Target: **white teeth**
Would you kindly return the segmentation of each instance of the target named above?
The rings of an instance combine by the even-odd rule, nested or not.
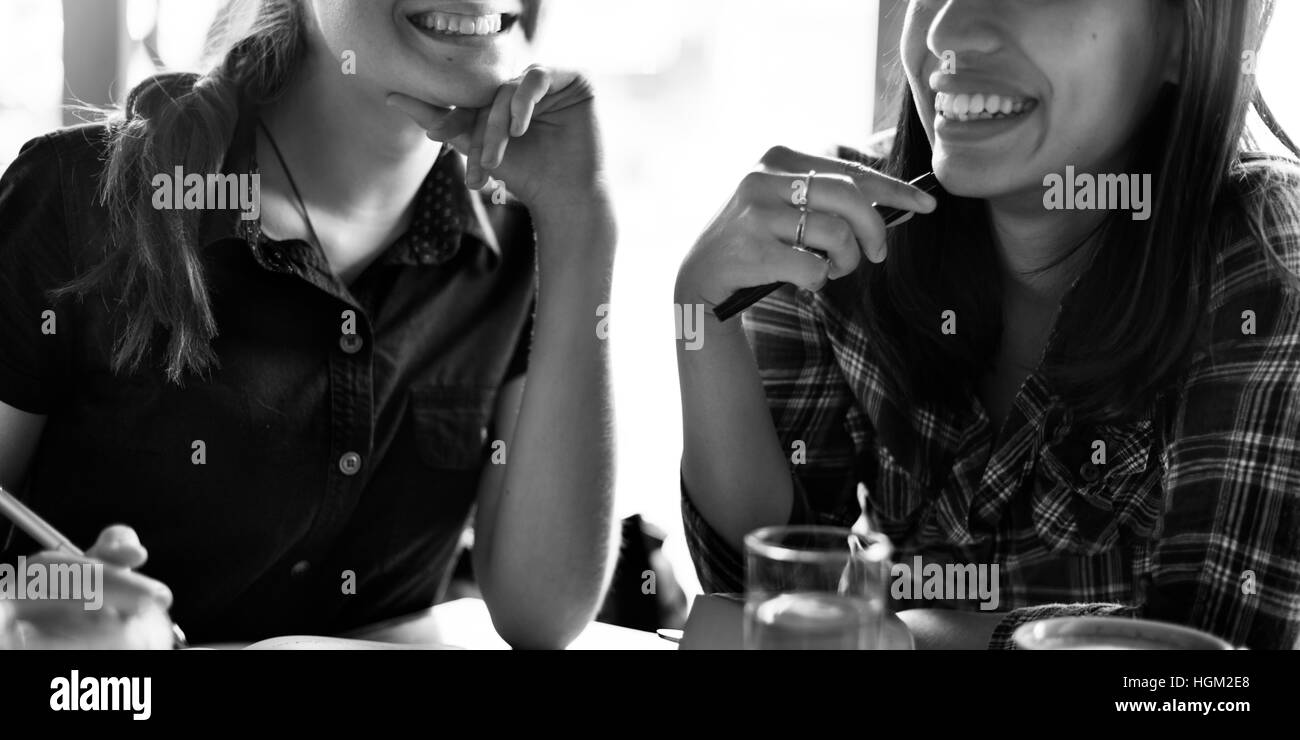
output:
[[[499,13],[476,16],[469,16],[435,11],[411,17],[412,23],[421,28],[451,35],[482,36],[493,35],[501,32],[503,28],[503,16]]]
[[[946,119],[959,121],[984,120],[1007,117],[1021,113],[1033,108],[1035,103],[1034,99],[997,94],[973,93],[952,94],[937,92],[935,96],[935,112]]]

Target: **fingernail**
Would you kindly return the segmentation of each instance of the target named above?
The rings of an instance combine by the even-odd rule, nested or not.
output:
[[[921,202],[924,206],[924,207],[932,209],[937,207],[938,203],[937,199],[933,196],[927,193],[921,193],[920,198]]]

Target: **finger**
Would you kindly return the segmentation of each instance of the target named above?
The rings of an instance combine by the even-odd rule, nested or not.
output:
[[[422,127],[426,129],[435,127],[446,117],[452,113],[455,109],[436,106],[419,99],[400,93],[393,92],[387,95],[385,99],[386,104],[402,111],[414,120]]]
[[[463,149],[468,150],[477,122],[477,111],[470,109],[457,109],[441,128],[428,131],[428,138],[434,141],[450,143],[455,147],[459,144]]]
[[[906,182],[871,169],[864,165],[848,160],[817,156],[795,151],[787,147],[777,146],[769,150],[762,159],[762,164],[769,170],[791,173],[807,172],[811,170],[847,177],[854,183],[871,204],[880,204],[920,213],[931,213],[937,206],[937,200],[932,196]]]
[[[524,135],[529,129],[537,105],[549,92],[554,81],[554,75],[546,68],[534,65],[530,67],[523,76],[513,100],[511,111],[513,120],[511,130],[512,136],[518,137]]]
[[[861,250],[872,262],[882,262],[886,254],[886,226],[879,212],[863,199],[856,185],[845,175],[818,174],[809,183],[803,194],[811,211],[833,214],[846,222],[851,228]],[[788,211],[794,211],[792,197],[799,193],[792,185],[802,186],[805,178],[786,174],[759,173],[750,185],[750,196],[769,202],[775,201]]]
[[[787,282],[805,290],[820,291],[829,280],[832,262],[795,249],[776,240],[768,240],[758,245],[758,261],[756,266],[759,273],[752,284],[757,285],[775,282]]]
[[[481,164],[486,170],[493,170],[500,166],[509,142],[513,100],[518,89],[518,83],[508,83],[499,89],[486,121]]]
[[[129,569],[104,563],[88,557],[72,555],[68,553],[47,551],[27,559],[28,564],[38,563],[48,568],[52,565],[78,566],[82,574],[86,574],[86,570],[80,566],[91,565],[88,581],[81,575],[81,602],[103,600],[100,608],[113,609],[126,614],[133,614],[150,607],[169,608],[173,601],[172,592],[165,584]],[[42,613],[40,603],[44,602],[54,609],[67,609],[67,600],[30,600],[34,612],[26,612],[28,604],[21,605],[25,613]]]
[[[80,614],[65,613],[16,623],[19,645],[28,649],[119,650],[165,649],[172,648],[171,621],[165,612],[157,608],[137,614],[123,615],[110,612],[92,612]]]
[[[548,91],[537,104],[533,120],[584,105],[590,105],[595,96],[594,88],[588,79],[582,75],[568,70],[546,70],[550,77],[547,83]]]
[[[863,255],[851,226],[843,219],[835,215],[809,211],[804,225],[803,246],[823,252],[832,263],[828,278],[835,280],[853,273],[859,265]],[[773,228],[773,236],[792,247],[798,234],[798,225],[801,215],[796,209],[784,208],[768,220]]]
[[[476,191],[486,185],[488,176],[482,165],[484,146],[490,109],[480,109],[478,112],[467,156],[466,186]]]
[[[451,147],[468,158],[470,152],[472,148],[474,132],[472,129],[469,131],[446,141]],[[431,140],[434,137],[430,136]]]
[[[141,543],[136,532],[130,527],[123,525],[113,525],[102,530],[96,542],[86,553],[87,557],[102,561],[109,564],[132,569],[142,566],[147,561],[147,551]]]
[[[476,117],[474,110],[462,108],[452,109],[439,107],[418,99],[399,93],[390,93],[385,100],[387,104],[402,111],[428,132],[429,138],[439,141],[449,141],[472,130]]]

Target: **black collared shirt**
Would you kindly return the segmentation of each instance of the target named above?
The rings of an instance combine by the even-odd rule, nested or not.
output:
[[[0,181],[0,402],[49,417],[21,493],[33,508],[84,548],[104,525],[120,522],[135,527],[150,554],[143,572],[168,584],[176,595],[172,614],[195,642],[338,631],[427,607],[439,597],[457,553],[483,468],[493,453],[492,413],[501,385],[525,370],[535,291],[534,235],[526,211],[516,204],[497,205],[465,189],[461,158],[445,150],[421,187],[409,230],[347,287],[333,275],[320,249],[301,240],[269,241],[232,211],[207,211],[201,229],[205,265],[220,333],[214,344],[221,365],[207,378],[189,377],[182,388],[166,382],[157,364],[126,378],[110,371],[112,296],[53,302],[45,295],[95,262],[108,232],[108,215],[94,194],[105,150],[103,126],[82,126],[30,141]],[[0,557],[8,561],[38,548],[0,523]],[[241,124],[227,162],[251,144],[250,120]],[[346,311],[355,312],[355,335],[344,334]]]

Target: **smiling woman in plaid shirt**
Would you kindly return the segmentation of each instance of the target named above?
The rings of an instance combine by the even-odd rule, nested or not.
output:
[[[911,1],[900,52],[908,83],[892,149],[882,157],[821,158],[775,147],[700,238],[678,275],[677,301],[716,305],[736,290],[778,281],[789,283],[747,314],[744,324],[709,319],[698,351],[679,346],[685,428],[682,510],[704,588],[728,592],[743,588],[742,537],[756,527],[790,522],[850,525],[863,513],[895,542],[897,561],[999,565],[999,610],[982,613],[975,601],[902,604],[898,615],[922,647],[1009,647],[1012,629],[1030,619],[1066,615],[1134,616],[1182,623],[1256,649],[1294,647],[1300,632],[1300,169],[1293,161],[1254,155],[1243,125],[1251,105],[1292,151],[1257,93],[1249,67],[1272,13],[1268,1],[1082,0],[1065,4]],[[1079,190],[1121,175],[1129,198],[1100,209]],[[886,234],[872,202],[921,214]],[[935,199],[903,183],[930,169],[944,186]],[[792,200],[807,185],[806,214]],[[1063,199],[1047,185],[1076,190]]]

